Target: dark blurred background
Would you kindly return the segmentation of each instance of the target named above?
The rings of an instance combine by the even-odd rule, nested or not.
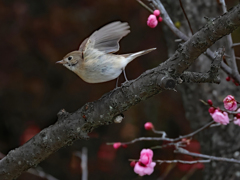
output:
[[[149,28],[146,24],[149,13],[134,0],[50,0],[0,0],[0,7],[0,58],[0,152],[4,154],[22,144],[39,131],[55,123],[57,119],[56,115],[63,107],[69,112],[74,112],[87,102],[99,99],[102,95],[115,87],[115,80],[100,84],[89,84],[83,81],[77,76],[62,66],[54,63],[71,51],[78,49],[80,43],[94,31],[107,23],[117,20],[129,22],[132,32],[121,41],[121,48],[119,53],[127,53],[157,47],[156,51],[136,59],[127,66],[126,72],[129,79],[135,79],[143,72],[156,66],[167,59],[167,49],[161,23],[154,29]],[[81,151],[84,146],[88,149],[88,157],[89,179],[140,179],[130,166],[128,159],[138,159],[142,148],[147,148],[160,144],[156,142],[139,142],[117,150],[105,144],[109,142],[128,141],[141,136],[157,136],[144,129],[144,124],[148,121],[152,122],[156,129],[166,131],[169,137],[174,137],[191,132],[189,124],[185,118],[180,93],[166,91],[141,103],[124,113],[125,118],[121,124],[114,124],[100,127],[89,134],[90,140],[78,140],[72,146],[64,147],[39,164],[43,171],[61,180],[80,180],[82,172],[80,165],[81,160],[73,154],[77,151]],[[176,164],[157,165],[153,174],[141,179],[156,179],[162,177],[166,179],[179,179],[184,177],[191,179],[201,179],[200,171],[203,167],[198,168],[191,166],[183,166]],[[173,159],[177,157],[168,150],[154,150],[154,159]],[[39,178],[25,174],[18,179],[39,179]],[[196,140],[193,149],[199,151],[199,146]],[[121,75],[120,82],[125,81]]]

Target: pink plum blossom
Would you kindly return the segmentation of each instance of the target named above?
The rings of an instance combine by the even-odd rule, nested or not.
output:
[[[147,130],[152,130],[154,126],[153,125],[151,122],[148,122],[144,124],[144,128]]]
[[[134,170],[135,173],[141,175],[139,176],[150,175],[153,173],[154,169],[154,168],[156,164],[155,162],[150,163],[152,164],[147,165],[147,166],[142,164],[141,162],[137,162],[135,165]]]
[[[154,10],[153,14],[156,16],[159,16],[160,15],[160,11],[158,10]]]
[[[121,143],[119,142],[113,144],[114,149],[119,149],[117,148],[121,147]]]
[[[215,122],[225,125],[227,125],[229,122],[229,118],[227,113],[225,112],[221,112],[221,111],[217,109],[212,113],[210,113],[210,114]]]
[[[234,124],[238,125],[239,126],[240,126],[240,108],[236,111],[239,112],[239,114],[237,114],[234,118]]]
[[[154,28],[157,26],[158,22],[158,21],[155,15],[151,14],[148,18],[147,24],[149,27]]]
[[[148,174],[147,175],[153,174],[152,173],[154,170],[154,168],[156,164],[155,162],[152,162],[153,152],[151,149],[143,149],[141,152],[139,161],[135,164],[134,168],[134,172],[140,175],[141,176]]]
[[[150,149],[143,149],[140,154],[140,158],[139,161],[145,165],[151,164],[153,155],[153,151]]]
[[[237,108],[237,103],[235,99],[232,95],[228,95],[225,99],[224,97],[224,101],[223,99],[225,109],[232,111],[235,111]]]

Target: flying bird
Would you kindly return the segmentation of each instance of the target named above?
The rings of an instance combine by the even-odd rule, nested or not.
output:
[[[117,55],[118,54],[112,54],[120,50],[119,41],[130,32],[128,23],[124,22],[117,21],[108,24],[93,33],[90,37],[85,39],[81,44],[78,50],[71,52],[64,56],[62,60],[55,62],[61,64],[78,75],[82,79],[86,82],[91,83],[100,83],[109,81],[118,78],[123,71],[126,82],[127,78],[125,72],[125,66],[133,60],[139,56],[146,54],[156,49],[157,48],[153,48],[133,53]]]

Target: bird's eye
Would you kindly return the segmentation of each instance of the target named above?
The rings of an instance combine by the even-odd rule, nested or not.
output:
[[[74,57],[70,56],[69,55],[68,60],[72,60],[72,58]]]

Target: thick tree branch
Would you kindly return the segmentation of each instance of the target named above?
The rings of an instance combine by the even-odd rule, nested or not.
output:
[[[220,83],[220,80],[218,70],[219,70],[222,59],[224,53],[224,49],[220,48],[216,53],[216,55],[213,61],[212,61],[210,70],[206,73],[188,72],[187,71],[183,72],[181,76],[180,76],[183,81],[183,82],[194,83],[208,82],[211,83]]]
[[[204,83],[208,82],[209,83],[215,83],[219,84],[220,82],[220,78],[218,77],[211,77],[209,73],[205,73],[191,72],[186,72],[188,71],[184,72],[181,76],[181,80],[182,78],[183,82],[192,83]]]
[[[58,113],[58,121],[53,125],[43,130],[29,141],[22,146],[9,152],[7,156],[0,161],[0,180],[9,180],[17,177],[24,171],[36,165],[63,146],[70,145],[77,139],[84,139],[88,138],[87,134],[100,125],[110,124],[114,121],[115,117],[142,101],[151,97],[159,93],[165,89],[172,89],[177,83],[177,78],[194,62],[196,58],[204,52],[214,43],[219,39],[235,30],[240,24],[240,5],[238,5],[227,13],[211,21],[200,30],[197,32],[176,51],[174,55],[165,62],[155,68],[145,72],[135,80],[124,83],[121,87],[117,88],[111,92],[106,94],[97,101],[88,103],[74,113],[67,113],[64,109]]]
[[[233,44],[231,34],[230,34],[226,36],[227,40],[226,42],[227,44],[228,49],[227,53],[229,53],[230,59],[228,62],[229,63],[232,70],[232,74],[235,78],[235,76],[239,76],[238,68],[236,63],[236,59],[234,49],[232,47]],[[227,6],[226,8],[225,0],[220,0],[221,6],[222,4],[223,13],[226,13],[227,11]]]
[[[172,32],[184,41],[187,41],[188,39],[188,37],[177,28],[176,27],[173,23],[167,12],[164,7],[160,0],[148,0],[152,2],[153,7],[155,7],[155,9],[159,9],[163,18],[163,22],[169,27]],[[223,62],[221,62],[221,68],[230,76],[237,82],[240,83],[240,76],[238,72],[235,60],[235,58],[233,58],[234,63],[231,63],[232,67],[231,69],[229,66],[228,66]],[[213,52],[209,49],[207,49],[205,53],[205,55],[211,59],[215,58],[214,57]],[[210,23],[214,20],[210,20],[209,23]],[[230,36],[231,38],[231,35],[229,35],[228,40]],[[232,49],[231,53],[231,55],[233,51],[234,52]],[[233,67],[234,70],[232,70]],[[230,45],[232,44],[227,44]]]

